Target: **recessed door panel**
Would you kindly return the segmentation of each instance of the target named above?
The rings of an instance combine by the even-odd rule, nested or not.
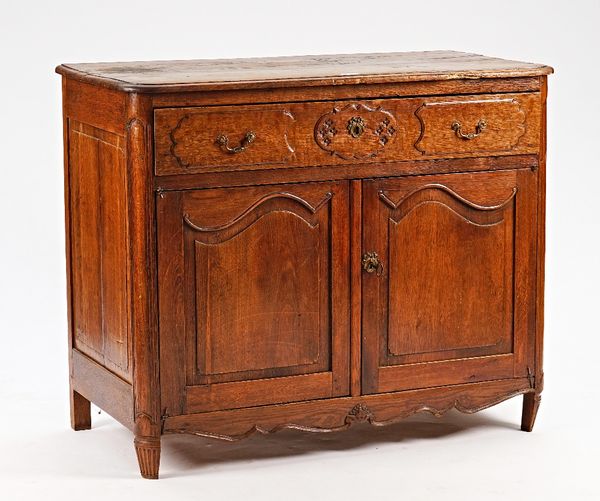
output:
[[[194,244],[197,337],[191,340],[197,347],[197,370],[193,377],[210,380],[212,376],[229,374],[228,380],[235,379],[232,374],[306,366],[318,366],[303,370],[324,370],[328,368],[330,345],[328,313],[330,299],[320,285],[327,283],[327,254],[320,251],[320,244],[328,231],[328,220],[312,224],[293,212],[280,211],[267,214],[233,236],[217,244],[208,242],[199,235],[193,234]]]

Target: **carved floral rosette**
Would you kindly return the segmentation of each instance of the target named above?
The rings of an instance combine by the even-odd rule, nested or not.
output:
[[[315,126],[314,137],[317,144],[324,150],[343,159],[364,159],[376,156],[383,152],[395,138],[398,133],[398,126],[395,117],[389,112],[380,107],[372,108],[360,103],[352,103],[340,108],[336,107],[330,112],[320,117]]]

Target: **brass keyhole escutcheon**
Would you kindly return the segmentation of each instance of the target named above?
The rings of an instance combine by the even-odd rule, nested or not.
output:
[[[383,264],[380,262],[378,254],[375,252],[368,252],[363,255],[362,260],[362,266],[363,270],[370,274],[376,272],[377,276],[381,276],[383,273]]]
[[[347,124],[347,131],[353,138],[357,138],[361,136],[364,132],[366,126],[364,120],[360,117],[352,117]]]

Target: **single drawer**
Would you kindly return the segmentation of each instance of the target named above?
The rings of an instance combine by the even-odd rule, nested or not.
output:
[[[526,132],[527,117],[519,98],[471,98],[435,100],[423,103],[415,112],[421,126],[420,136],[415,144],[415,148],[425,155],[487,154],[509,152],[515,148]]]
[[[155,149],[155,167],[157,175],[183,174],[266,169],[281,169],[304,166],[346,166],[355,164],[399,162],[437,158],[457,158],[538,153],[541,116],[540,93],[517,94],[413,98],[285,103],[229,106],[213,106],[157,109],[154,113]],[[398,164],[398,175],[411,173],[416,169],[409,164]]]

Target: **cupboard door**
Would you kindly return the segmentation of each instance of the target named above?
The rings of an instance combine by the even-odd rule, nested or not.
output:
[[[348,191],[346,182],[320,183],[164,192],[157,197],[158,223],[160,350],[162,402],[169,415],[235,408],[347,395],[349,390],[349,360]]]
[[[527,351],[534,328],[535,237],[536,219],[535,173],[528,170],[422,176],[366,181],[363,186],[363,252],[377,252],[380,264],[362,272],[363,322],[363,393],[385,392],[496,379],[527,376]]]

